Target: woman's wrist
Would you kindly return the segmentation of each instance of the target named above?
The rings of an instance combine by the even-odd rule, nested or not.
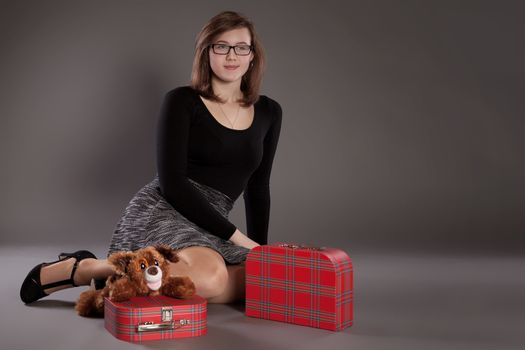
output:
[[[236,245],[245,247],[246,248],[251,249],[257,246],[259,246],[259,244],[252,240],[241,232],[238,228],[236,230],[232,236],[230,237],[230,241]]]

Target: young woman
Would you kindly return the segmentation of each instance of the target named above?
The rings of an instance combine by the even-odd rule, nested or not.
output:
[[[212,303],[229,303],[244,298],[244,262],[250,249],[267,242],[270,205],[269,179],[281,129],[282,111],[278,102],[259,93],[265,62],[263,49],[251,21],[236,12],[226,11],[211,18],[197,37],[190,85],[174,88],[165,95],[161,109],[157,132],[157,173],[153,180],[144,186],[134,195],[117,225],[112,237],[108,254],[123,250],[135,250],[149,245],[166,244],[178,250],[180,261],[172,264],[172,275],[188,275],[195,283],[197,293]],[[39,264],[31,270],[21,286],[20,297],[26,303],[33,302],[58,290],[72,286],[89,285],[93,279],[98,288],[113,271],[107,260],[98,259],[89,251],[78,251],[74,253],[62,253],[57,261]],[[228,220],[229,212],[242,192],[245,203],[247,236]]]

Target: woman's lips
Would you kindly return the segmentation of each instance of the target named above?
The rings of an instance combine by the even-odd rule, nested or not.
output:
[[[223,66],[227,69],[230,70],[234,70],[238,68],[240,66]]]

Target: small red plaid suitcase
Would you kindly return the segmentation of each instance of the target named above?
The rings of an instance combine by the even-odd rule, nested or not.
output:
[[[134,297],[124,302],[112,302],[108,298],[104,298],[104,318],[105,328],[118,339],[133,342],[201,336],[206,334],[207,328],[207,300],[195,294],[191,298],[179,299],[163,296]]]
[[[246,261],[246,303],[245,314],[248,316],[337,331],[352,325],[353,321],[353,270],[350,258],[344,251],[336,248],[314,247],[282,243],[257,246],[248,253]]]

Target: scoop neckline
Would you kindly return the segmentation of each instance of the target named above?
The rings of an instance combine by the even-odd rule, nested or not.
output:
[[[247,128],[243,129],[236,129],[230,128],[224,125],[217,120],[209,110],[202,99],[200,95],[197,91],[194,90],[195,93],[198,100],[200,101],[201,105],[205,110],[208,117],[212,119],[215,123],[224,129],[229,130],[229,131],[239,133],[246,132],[253,128],[254,123],[255,124],[257,116],[257,107],[256,105],[258,104],[259,100],[257,101],[253,104],[254,108],[254,113],[253,118],[251,123]]]

